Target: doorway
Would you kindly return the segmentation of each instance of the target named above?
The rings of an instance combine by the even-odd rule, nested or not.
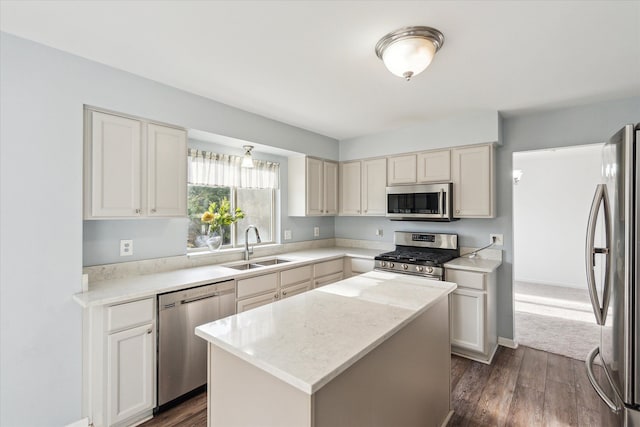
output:
[[[515,338],[519,344],[581,360],[585,359],[589,351],[599,344],[599,328],[595,323],[586,282],[584,247],[588,214],[596,185],[601,181],[601,155],[603,144],[586,145],[513,153],[514,293]]]

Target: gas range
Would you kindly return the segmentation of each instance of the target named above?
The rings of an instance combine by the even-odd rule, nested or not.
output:
[[[380,254],[374,258],[376,270],[388,271],[423,276],[438,280],[443,280],[443,264],[459,256],[459,250],[457,244],[457,234],[442,234],[418,232],[408,232],[396,231],[394,235],[395,250],[390,252]]]

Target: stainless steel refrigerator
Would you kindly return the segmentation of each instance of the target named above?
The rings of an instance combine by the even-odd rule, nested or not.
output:
[[[586,252],[587,281],[596,322],[600,325],[600,345],[589,353],[586,362],[589,379],[596,392],[611,410],[605,424],[617,426],[640,427],[640,343],[638,337],[640,329],[640,299],[638,283],[638,253],[640,248],[638,230],[638,208],[640,196],[640,185],[638,166],[640,162],[640,124],[626,126],[614,135],[603,147],[602,168],[602,183],[597,186],[589,217],[587,233]],[[597,358],[604,369],[600,371],[593,366]]]

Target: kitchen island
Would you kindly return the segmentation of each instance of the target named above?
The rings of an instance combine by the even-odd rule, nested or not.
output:
[[[444,426],[450,416],[450,375],[449,294],[456,288],[455,284],[406,275],[374,271],[198,327],[195,333],[208,341],[208,426],[385,426],[392,425],[415,426]]]

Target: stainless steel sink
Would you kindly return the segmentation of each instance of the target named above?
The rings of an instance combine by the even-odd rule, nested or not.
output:
[[[257,264],[251,263],[244,263],[246,264],[232,265],[227,267],[238,270],[243,270],[254,269],[263,267],[265,266]]]
[[[270,258],[272,259],[259,260],[255,262],[247,262],[239,264],[231,265],[227,265],[227,267],[238,270],[244,270],[255,269],[275,265],[285,263],[290,261],[285,259],[279,258]]]
[[[261,261],[257,261],[256,264],[264,266],[267,266],[290,262],[289,260],[278,258],[272,258],[274,259],[269,259]]]

